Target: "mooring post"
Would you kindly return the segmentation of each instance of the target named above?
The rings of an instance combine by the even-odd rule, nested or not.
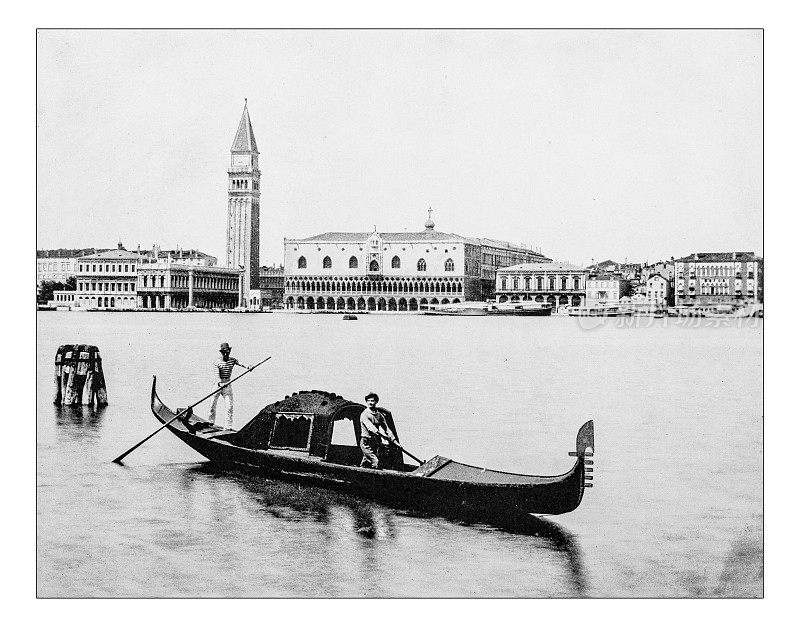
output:
[[[102,367],[102,361],[97,346],[76,344],[77,345],[62,345],[57,349],[55,361],[56,391],[54,403],[66,406],[91,405],[103,406],[108,404],[108,399]]]

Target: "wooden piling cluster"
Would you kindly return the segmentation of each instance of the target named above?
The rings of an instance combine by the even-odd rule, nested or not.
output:
[[[102,365],[102,359],[97,346],[77,344],[75,345],[63,345],[58,348],[55,358],[55,375],[56,391],[54,404],[67,406],[90,405],[104,406],[108,404],[108,399]]]

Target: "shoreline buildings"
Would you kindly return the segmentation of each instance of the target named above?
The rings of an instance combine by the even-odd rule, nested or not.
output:
[[[116,249],[37,250],[37,298],[47,299],[52,291],[51,306],[93,309],[259,309],[283,305],[289,309],[413,311],[432,305],[494,300],[500,303],[530,301],[559,306],[610,305],[625,300],[659,307],[670,306],[673,291],[677,307],[741,306],[763,302],[763,260],[750,252],[702,253],[655,264],[620,263],[610,259],[586,268],[555,262],[536,249],[487,238],[474,238],[436,230],[430,212],[422,232],[328,232],[305,238],[284,238],[284,262],[282,268],[260,266],[260,156],[246,100],[231,148],[227,174],[227,211],[224,267],[217,267],[217,259],[193,249],[126,251],[120,242]],[[76,290],[52,290],[57,282],[74,279]]]
[[[467,237],[438,231],[429,215],[424,231],[392,233],[371,232],[330,232],[303,239],[284,239],[284,304],[287,309],[363,310],[380,311],[413,311],[428,305],[459,303],[466,301],[482,301],[493,296],[495,272],[502,266],[525,261],[550,261],[546,256],[535,250],[495,240]]]
[[[127,251],[120,241],[118,248],[80,257],[76,261],[76,289],[55,291],[52,304],[58,306],[105,310],[164,309],[182,309],[196,307],[220,308],[237,307],[242,289],[241,270],[215,267],[216,258],[194,249],[186,250],[179,248],[163,252],[156,244],[151,251]]]

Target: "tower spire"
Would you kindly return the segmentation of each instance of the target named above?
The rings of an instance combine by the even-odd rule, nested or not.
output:
[[[231,148],[231,152],[251,152],[258,153],[258,150],[247,106],[247,98],[245,98],[245,104],[239,126]]]

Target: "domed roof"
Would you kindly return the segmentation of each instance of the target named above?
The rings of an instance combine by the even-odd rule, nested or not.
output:
[[[429,214],[428,219],[425,223],[425,228],[429,230],[433,230],[435,226],[435,224],[431,218],[432,209],[430,207],[428,211]]]

